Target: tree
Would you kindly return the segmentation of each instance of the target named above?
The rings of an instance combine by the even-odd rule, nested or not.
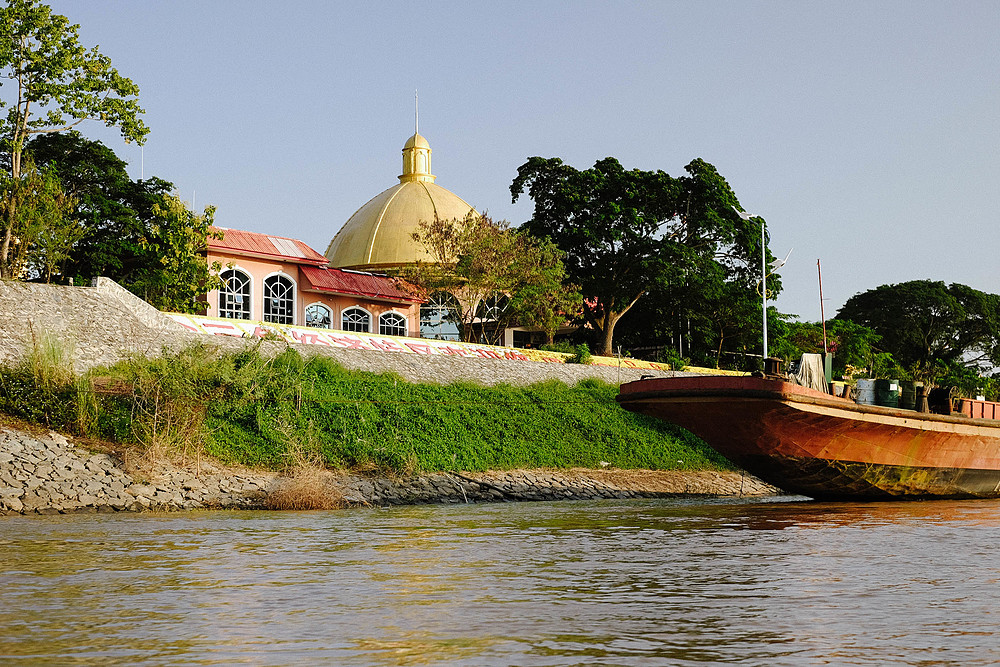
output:
[[[45,216],[45,223],[39,227],[39,232],[33,240],[33,244],[29,254],[29,269],[39,278],[50,284],[55,275],[63,274],[65,265],[72,255],[74,245],[85,235],[85,230],[68,214],[73,207],[73,199],[64,195],[56,200],[59,211],[54,211]]]
[[[547,344],[552,344],[557,330],[576,319],[582,308],[583,301],[578,286],[565,283],[565,270],[562,260],[563,253],[550,240],[527,237],[522,233],[526,250],[520,255],[520,261],[526,265],[523,272],[524,280],[513,292],[508,308],[511,320],[521,326],[538,328],[545,332]]]
[[[0,266],[4,275],[14,277],[25,275],[30,271],[50,282],[52,275],[65,262],[72,244],[80,237],[80,230],[68,215],[74,204],[73,199],[65,194],[55,173],[51,168],[39,169],[29,161],[17,178],[5,176],[0,179],[0,215],[7,219],[10,238],[9,251]]]
[[[905,367],[911,368],[916,375],[931,378],[949,367],[964,367],[983,372],[1000,365],[1000,296],[982,292],[961,284],[946,284],[940,281],[916,280],[897,284],[886,285],[852,296],[836,315],[836,320],[848,320],[868,327],[881,337],[883,348]]]
[[[433,260],[399,270],[399,275],[428,291],[446,291],[458,296],[454,317],[461,330],[462,340],[496,343],[511,318],[526,317],[541,327],[551,326],[552,314],[545,312],[546,304],[557,309],[562,302],[571,303],[573,298],[564,294],[561,252],[551,244],[511,229],[508,221],[495,221],[486,215],[471,214],[463,219],[421,221],[412,239],[423,246]],[[527,307],[528,298],[525,289],[541,299],[534,309]]]
[[[200,310],[194,296],[216,284],[203,257],[208,237],[221,235],[211,229],[212,209],[199,216],[189,210],[171,193],[173,184],[158,178],[132,181],[127,172],[127,164],[100,142],[88,140],[74,131],[38,136],[28,143],[26,151],[34,159],[58,175],[67,193],[72,196],[75,206],[68,216],[80,230],[78,238],[66,260],[64,273],[86,279],[105,275],[158,307],[170,310]]]
[[[745,285],[738,281],[721,279],[716,276],[710,276],[701,289],[696,316],[700,324],[698,328],[705,332],[704,341],[714,341],[713,358],[715,368],[720,368],[723,354],[728,346],[730,352],[742,352],[744,357],[759,340],[756,335],[746,336],[748,328],[754,335],[761,329],[756,325],[761,318],[761,304],[759,299],[747,298],[751,293]]]
[[[26,152],[40,165],[53,169],[66,191],[77,202],[71,216],[84,231],[82,238],[76,243],[65,268],[66,274],[87,279],[97,276],[106,276],[125,286],[138,282],[145,270],[159,270],[159,258],[152,254],[143,240],[150,235],[150,227],[157,223],[153,211],[173,189],[173,184],[158,178],[133,181],[128,174],[126,163],[100,142],[86,139],[73,130],[65,133],[36,136],[26,147]]]
[[[732,209],[739,204],[731,189],[713,166],[698,158],[686,166],[687,175],[675,179],[661,171],[625,170],[615,158],[600,159],[591,169],[580,171],[555,158],[532,157],[520,167],[510,189],[514,202],[526,191],[535,204],[533,216],[523,227],[534,235],[551,239],[563,252],[569,280],[580,285],[584,298],[584,317],[599,335],[601,354],[612,354],[615,324],[658,283],[666,295],[688,290],[700,272],[742,286],[745,291],[753,292],[753,265],[759,266],[759,219],[744,221]],[[698,308],[694,301],[687,308]]]
[[[201,312],[206,306],[200,299],[209,291],[223,287],[219,276],[222,266],[216,261],[210,266],[205,259],[206,239],[211,236],[221,239],[222,233],[212,229],[214,207],[206,207],[202,216],[196,215],[177,196],[165,195],[153,207],[153,221],[141,243],[151,258],[155,258],[128,288],[158,309],[179,312]]]
[[[140,117],[143,111],[137,104],[138,87],[129,79],[121,76],[111,65],[111,61],[95,48],[88,50],[78,42],[79,25],[71,25],[66,17],[52,13],[51,8],[35,0],[8,0],[7,6],[0,9],[0,76],[14,83],[6,89],[9,94],[0,99],[0,109],[7,109],[6,115],[0,118],[0,144],[10,178],[17,182],[22,172],[22,154],[28,139],[34,135],[61,132],[72,128],[87,120],[97,120],[109,127],[119,127],[123,138],[141,143],[148,131]],[[10,199],[4,204],[3,233],[0,242],[0,278],[11,278],[9,258],[18,214],[16,200]]]

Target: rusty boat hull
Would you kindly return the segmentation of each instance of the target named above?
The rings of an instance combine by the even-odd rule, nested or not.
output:
[[[622,385],[617,399],[623,408],[674,423],[692,431],[725,457],[761,479],[785,491],[825,500],[868,500],[1000,497],[1000,420],[932,414],[856,403],[780,380],[750,377],[703,376],[648,379]]]

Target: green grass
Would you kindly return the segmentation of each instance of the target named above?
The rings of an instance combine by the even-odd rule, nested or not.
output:
[[[226,462],[281,469],[304,454],[336,467],[371,468],[393,472],[530,468],[601,467],[602,461],[619,468],[680,469],[727,468],[727,462],[690,433],[671,425],[622,410],[614,400],[618,387],[589,379],[571,387],[555,380],[524,387],[501,386],[487,387],[465,382],[442,385],[409,383],[394,375],[346,370],[327,357],[305,359],[292,349],[268,359],[253,348],[234,354],[221,354],[203,345],[155,359],[134,359],[92,374],[115,378],[129,390],[121,395],[94,395],[92,409],[25,410],[13,379],[25,379],[28,368],[0,370],[0,409],[27,419],[44,422],[48,415],[56,415],[46,425],[119,441],[176,448],[198,446]],[[63,406],[66,401],[85,400],[79,391],[55,390],[48,399],[34,394],[32,401]],[[87,413],[86,421],[74,416]]]

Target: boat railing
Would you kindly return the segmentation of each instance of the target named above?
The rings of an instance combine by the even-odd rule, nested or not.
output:
[[[963,399],[958,400],[959,406],[957,411],[969,418],[980,419],[1000,419],[1000,403],[977,399]]]

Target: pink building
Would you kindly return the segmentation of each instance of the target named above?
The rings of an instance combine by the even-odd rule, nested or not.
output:
[[[219,262],[224,267],[220,274],[225,284],[221,290],[211,292],[207,295],[209,316],[399,336],[419,336],[419,309],[422,299],[394,278],[365,272],[328,268],[328,259],[299,240],[239,230],[218,228],[224,233],[223,239],[208,239],[207,262]]]

